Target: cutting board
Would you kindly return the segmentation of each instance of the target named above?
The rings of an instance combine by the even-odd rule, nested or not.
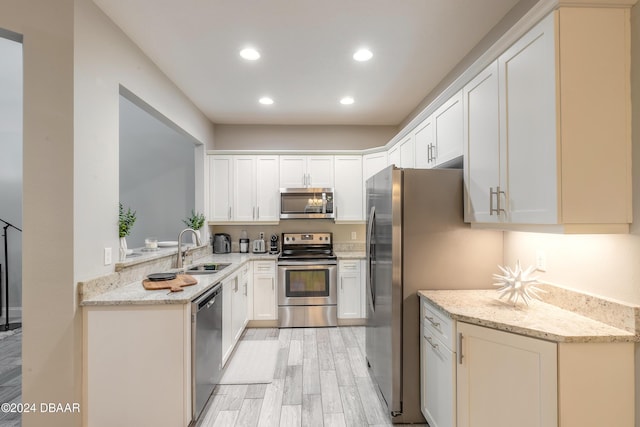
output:
[[[142,282],[145,289],[149,290],[170,289],[171,292],[176,292],[183,291],[183,286],[189,286],[194,285],[198,283],[197,279],[190,275],[182,274],[178,274],[175,279],[162,281],[153,281],[146,279]]]

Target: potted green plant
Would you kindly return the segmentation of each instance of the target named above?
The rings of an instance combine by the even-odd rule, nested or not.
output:
[[[120,258],[122,261],[126,257],[127,251],[127,247],[126,238],[130,233],[133,226],[136,220],[136,211],[133,211],[129,208],[125,211],[122,203],[119,203],[119,227],[120,249]]]
[[[200,239],[200,231],[203,226],[205,222],[205,218],[204,214],[197,212],[192,209],[191,211],[191,215],[184,220],[183,219],[183,223],[189,228],[193,229]],[[195,237],[193,240],[194,244],[196,243]]]

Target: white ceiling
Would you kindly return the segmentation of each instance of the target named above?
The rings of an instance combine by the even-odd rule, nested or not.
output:
[[[93,0],[214,123],[239,124],[335,124],[398,125],[447,74],[518,1],[511,0],[128,0]],[[263,58],[249,63],[239,57],[238,52],[248,45],[258,48]],[[352,59],[353,52],[362,45],[372,49],[374,56],[368,63],[358,63]],[[265,94],[276,100],[272,106],[263,106],[256,101]],[[345,95],[354,96],[355,104],[344,106],[337,101]]]

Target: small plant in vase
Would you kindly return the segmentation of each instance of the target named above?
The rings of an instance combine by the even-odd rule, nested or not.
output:
[[[196,212],[193,210],[191,210],[191,215],[186,219],[182,222],[189,228],[193,229],[200,239],[200,231],[203,226],[205,222],[205,218],[204,214]],[[195,245],[195,238],[194,243]]]
[[[125,259],[127,252],[127,247],[126,238],[130,233],[133,226],[136,220],[136,212],[128,208],[126,212],[121,202],[119,205],[119,227],[120,249],[120,259],[123,260]]]

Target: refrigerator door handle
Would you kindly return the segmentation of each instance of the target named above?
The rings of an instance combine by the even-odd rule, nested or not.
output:
[[[373,280],[375,260],[374,258],[375,256],[374,244],[372,242],[374,226],[375,216],[375,206],[373,206],[370,211],[368,221],[367,240],[367,260],[368,264],[367,287],[371,297],[370,299],[371,305],[372,310],[375,311],[375,294],[373,288]]]

